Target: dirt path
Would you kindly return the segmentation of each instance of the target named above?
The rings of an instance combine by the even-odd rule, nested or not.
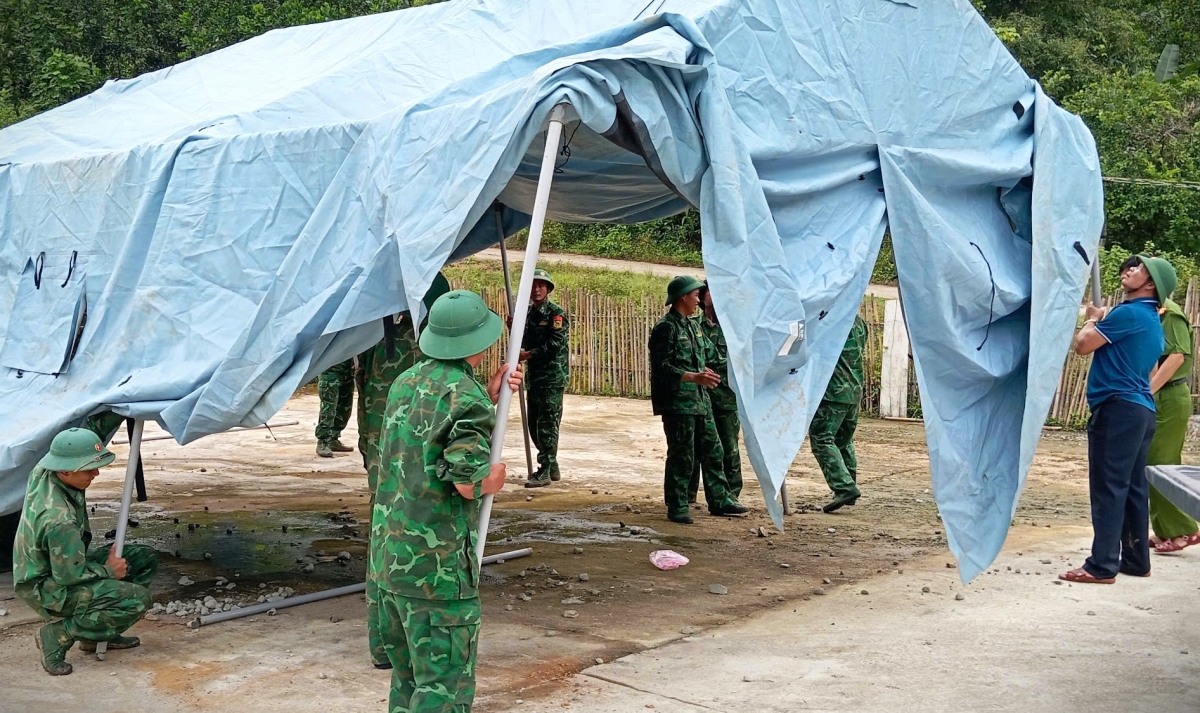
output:
[[[516,480],[499,495],[490,552],[533,546],[534,556],[487,568],[483,593],[486,620],[481,645],[477,711],[495,711],[557,692],[580,669],[680,639],[682,626],[709,630],[776,607],[805,611],[814,585],[836,590],[887,573],[941,570],[951,561],[931,496],[923,432],[918,424],[864,421],[858,439],[863,500],[833,516],[812,511],[828,494],[810,454],[803,450],[790,473],[789,486],[801,513],[789,518],[785,534],[773,531],[751,476],[742,500],[755,509],[748,519],[701,517],[690,527],[668,523],[661,500],[661,466],[665,448],[659,424],[645,401],[572,396],[567,398],[562,443],[563,483],[528,492]],[[316,397],[293,398],[275,420],[299,420],[299,426],[217,435],[182,448],[168,440],[145,444],[149,502],[134,505],[132,539],[153,544],[164,554],[154,600],[192,599],[213,593],[216,577],[225,576],[236,588],[216,593],[253,602],[260,591],[287,585],[302,593],[362,580],[365,564],[366,482],[358,453],[321,460],[312,452]],[[143,622],[136,629],[147,645],[98,663],[73,650],[74,676],[52,680],[37,669],[29,619],[14,602],[0,602],[14,613],[0,620],[0,668],[27,673],[5,695],[0,710],[25,710],[48,699],[86,702],[91,713],[128,710],[131,699],[147,710],[327,711],[331,698],[345,711],[380,710],[388,676],[367,666],[362,599],[344,598],[191,631],[174,615]],[[1059,431],[1044,438],[1014,528],[1020,542],[1044,541],[1087,521],[1084,440]],[[122,469],[119,462],[88,491],[97,535],[112,525]],[[691,565],[666,574],[649,565],[648,552],[665,546],[690,556]],[[505,446],[512,472],[523,471],[519,431],[513,430]],[[726,597],[708,593],[714,582],[729,588]],[[349,563],[334,560],[342,550],[352,555]],[[196,582],[188,587],[176,583],[183,574]]]
[[[701,267],[686,267],[564,253],[540,253],[539,262],[550,263],[563,263],[583,267],[654,275],[658,277],[670,278],[680,274],[690,274],[705,280],[705,270]],[[895,286],[870,284],[867,290],[868,295],[888,299],[898,299],[898,290]],[[474,254],[471,258],[483,260],[501,261],[501,253],[499,248],[489,248]],[[523,263],[524,255],[523,250],[511,250],[509,256],[511,263]]]

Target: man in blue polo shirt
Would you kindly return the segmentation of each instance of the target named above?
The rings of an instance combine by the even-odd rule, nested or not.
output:
[[[1148,519],[1149,493],[1145,470],[1148,452],[1155,429],[1155,405],[1150,389],[1149,376],[1164,348],[1164,337],[1157,308],[1175,288],[1177,277],[1174,268],[1162,258],[1137,255],[1122,265],[1121,284],[1126,299],[1106,315],[1103,307],[1087,306],[1085,323],[1076,336],[1074,349],[1079,355],[1094,354],[1088,377],[1087,399],[1092,415],[1088,424],[1089,487],[1094,537],[1091,554],[1082,567],[1059,575],[1062,580],[1081,583],[1114,583],[1117,573],[1142,577],[1150,575]]]

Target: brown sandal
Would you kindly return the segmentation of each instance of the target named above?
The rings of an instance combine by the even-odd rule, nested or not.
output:
[[[1156,553],[1164,554],[1178,552],[1192,545],[1200,544],[1200,533],[1193,533],[1188,535],[1162,540],[1153,546]],[[1183,544],[1179,544],[1178,540],[1183,540]]]
[[[1060,580],[1076,583],[1103,584],[1111,584],[1115,582],[1115,578],[1097,578],[1092,575],[1082,568],[1079,568],[1057,575]]]

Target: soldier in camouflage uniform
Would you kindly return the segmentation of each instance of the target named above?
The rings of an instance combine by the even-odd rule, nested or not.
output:
[[[547,298],[555,287],[551,277],[544,269],[535,270],[530,304],[522,342],[521,360],[525,362],[529,428],[533,442],[538,451],[538,470],[524,483],[527,488],[541,487],[560,479],[557,451],[564,393],[569,378],[569,354],[568,345],[569,321],[564,310]]]
[[[698,291],[702,313],[698,318],[701,333],[708,339],[712,349],[706,357],[706,363],[722,380],[709,394],[714,420],[722,446],[724,471],[731,495],[735,498],[739,498],[743,485],[739,446],[740,425],[736,397],[728,381],[728,348],[713,305],[707,282]],[[700,467],[701,457],[699,449],[689,485],[689,503],[695,503],[700,481]],[[701,441],[697,438],[697,448],[701,448]]]
[[[652,404],[654,414],[662,417],[667,446],[664,482],[664,496],[669,520],[691,525],[688,503],[688,485],[698,453],[702,461],[705,495],[711,515],[742,515],[749,511],[731,494],[724,472],[724,455],[712,414],[709,391],[720,384],[721,379],[705,362],[712,348],[693,317],[699,301],[698,293],[702,283],[690,276],[678,276],[669,283],[666,304],[672,308],[653,328],[649,341]]]
[[[379,443],[384,421],[388,393],[396,378],[419,360],[422,356],[418,345],[410,312],[406,311],[388,319],[393,320],[394,330],[386,330],[384,339],[358,356],[358,368],[355,373],[355,380],[358,391],[357,416],[359,435],[358,447],[363,458],[368,480],[368,491],[373,504],[381,465]],[[378,669],[392,668],[385,653],[378,625],[378,594],[369,578],[365,595],[368,608],[367,624],[372,664]],[[439,272],[423,299],[427,310],[437,298],[449,291],[449,286],[444,276]]]
[[[504,486],[505,464],[490,465],[490,440],[496,419],[495,404],[506,372],[501,367],[484,388],[474,373],[487,349],[498,339],[503,323],[474,292],[452,291],[435,301],[419,343],[425,358],[403,373],[390,389],[380,446],[382,467],[373,510],[368,574],[379,596],[379,624],[387,656],[393,666],[389,711],[395,713],[470,712],[474,697],[476,649],[480,622],[479,564],[474,555],[482,496],[498,492]],[[509,388],[517,390],[521,378],[519,370],[507,379]]]
[[[348,422],[354,399],[354,364],[352,359],[335,365],[320,374],[318,381],[318,394],[320,401],[319,416],[315,431],[317,442],[316,453],[322,457],[332,457],[334,452],[349,452],[354,450],[340,442],[340,435]]]
[[[811,449],[835,498],[823,507],[824,512],[832,512],[846,505],[854,505],[861,494],[856,481],[857,465],[853,441],[864,383],[863,354],[867,337],[866,323],[857,315],[822,400],[810,425],[809,436]]]
[[[75,428],[59,433],[53,440],[49,451],[30,475],[21,518],[14,547],[13,570],[15,593],[47,622],[35,635],[45,671],[52,675],[70,675],[73,667],[64,661],[66,654],[78,639],[83,650],[95,652],[96,642],[107,642],[108,649],[127,649],[140,645],[138,638],[121,635],[141,618],[152,603],[148,586],[156,573],[157,561],[151,548],[126,544],[123,557],[117,558],[113,550],[101,547],[88,550],[92,539],[84,491],[98,474],[98,469],[116,459],[90,430]]]

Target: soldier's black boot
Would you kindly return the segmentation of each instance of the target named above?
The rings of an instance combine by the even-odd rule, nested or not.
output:
[[[73,670],[72,666],[65,662],[65,657],[70,648],[74,645],[75,639],[66,634],[65,622],[59,621],[43,625],[35,635],[36,643],[42,657],[42,666],[47,673],[53,676],[70,675]]]
[[[317,442],[316,453],[317,455],[324,458],[333,458],[333,452],[328,442],[322,440]]]
[[[136,637],[119,636],[106,642],[108,650],[119,650],[137,648],[140,644],[140,639]],[[95,653],[97,646],[97,642],[85,640],[80,640],[80,650],[86,653]]]
[[[710,508],[710,514],[718,516],[739,516],[744,515],[749,512],[749,508],[735,501],[730,501],[725,504],[715,508]]]
[[[844,506],[854,505],[860,497],[860,493],[845,493],[836,495],[832,501],[823,506],[822,510],[826,513],[832,513]]]
[[[523,485],[527,488],[536,488],[548,486],[552,482],[550,473],[541,468],[537,469]]]
[[[555,464],[549,466],[549,476],[551,481],[556,482],[560,481],[561,479],[559,468],[556,462]]]
[[[668,519],[672,522],[689,525],[693,524],[693,520],[688,513],[678,514],[672,514],[668,513]]]
[[[339,439],[336,438],[329,441],[328,444],[329,449],[333,452],[352,452],[354,449],[341,443]]]

